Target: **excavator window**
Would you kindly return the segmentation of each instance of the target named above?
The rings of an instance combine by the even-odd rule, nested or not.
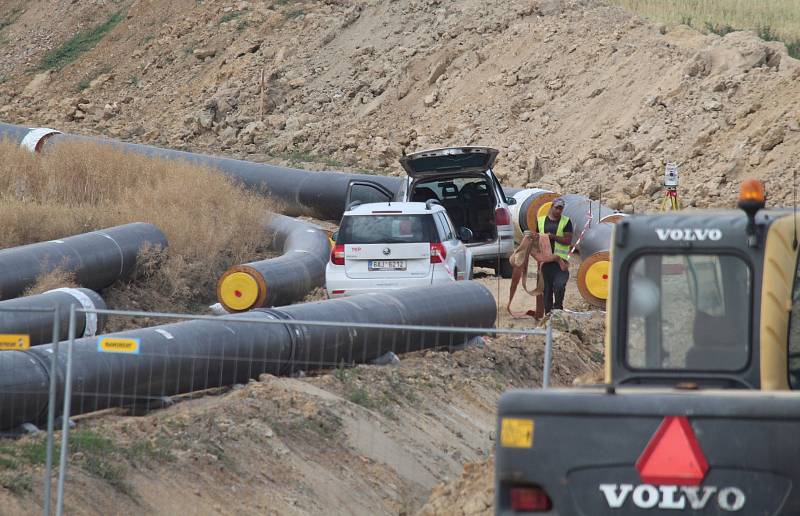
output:
[[[648,254],[637,257],[628,269],[627,320],[625,358],[630,368],[652,370],[736,371],[747,366],[750,355],[750,329],[751,273],[747,263],[739,256],[719,254],[688,254]]]

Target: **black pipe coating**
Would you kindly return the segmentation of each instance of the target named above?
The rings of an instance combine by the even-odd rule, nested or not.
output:
[[[614,215],[619,215],[619,213],[604,205],[599,201],[593,201],[584,196],[575,194],[567,194],[560,196],[565,202],[563,214],[570,218],[573,224],[574,235],[573,242],[584,227],[590,215],[592,219],[588,231],[595,226],[602,223],[600,221],[607,217]]]
[[[0,299],[10,299],[18,296],[35,283],[38,277],[59,268],[75,274],[75,279],[78,284],[89,289],[98,290],[108,287],[119,279],[126,277],[134,271],[138,254],[141,248],[147,244],[163,248],[167,246],[166,238],[160,230],[151,224],[141,223],[132,223],[106,229],[59,239],[0,250]]]
[[[343,214],[347,188],[350,180],[365,180],[379,183],[393,192],[399,188],[402,180],[398,177],[362,174],[353,174],[327,171],[315,172],[304,170],[173,150],[98,138],[57,133],[49,135],[44,143],[36,147],[45,149],[66,142],[89,142],[111,146],[122,151],[160,158],[185,161],[217,169],[249,188],[258,191],[284,203],[283,210],[288,215],[308,214],[317,218],[338,222]],[[0,138],[5,137],[19,143],[32,129],[0,123]]]
[[[280,250],[283,254],[278,257],[231,267],[221,277],[218,283],[217,293],[219,302],[230,312],[245,311],[254,308],[287,305],[302,299],[313,289],[325,284],[325,270],[331,250],[327,233],[317,226],[300,220],[277,214],[270,214],[265,223],[265,230],[272,235],[271,248]]]
[[[52,334],[53,312],[24,311],[28,309],[47,309],[54,308],[58,311],[60,323],[60,336],[62,340],[68,338],[69,307],[73,304],[80,308],[102,310],[108,308],[100,295],[91,290],[83,288],[61,288],[40,294],[13,299],[0,302],[0,333],[9,334],[29,334],[30,345],[34,346],[52,342]],[[101,332],[106,318],[93,313],[76,312],[76,335],[89,337]]]
[[[343,364],[367,362],[388,352],[402,353],[461,344],[474,335],[443,330],[438,332],[359,328],[350,326],[336,327],[205,320],[190,321],[111,334],[103,337],[140,339],[139,354],[100,352],[97,338],[76,339],[73,350],[73,387],[71,416],[106,408],[150,401],[168,396],[246,381],[262,374],[289,375],[300,370],[331,368]],[[229,317],[286,320],[490,328],[495,322],[496,305],[493,295],[479,283],[465,281],[429,288],[404,289],[290,306],[278,309],[261,309]],[[26,422],[41,423],[47,412],[49,381],[58,381],[58,393],[63,393],[66,356],[63,345],[57,359],[57,372],[50,371],[51,345],[44,345],[27,350],[0,352],[0,429],[14,428]],[[63,400],[59,400],[56,411],[60,410]]]

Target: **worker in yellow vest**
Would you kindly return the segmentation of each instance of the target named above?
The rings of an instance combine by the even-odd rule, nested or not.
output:
[[[568,217],[562,215],[565,204],[564,199],[560,197],[554,200],[547,215],[538,218],[538,233],[547,234],[550,240],[551,249],[556,258],[556,261],[544,263],[541,268],[544,287],[544,311],[546,315],[553,309],[563,309],[563,303],[566,287],[569,277],[569,272],[567,264],[572,236],[573,226]]]

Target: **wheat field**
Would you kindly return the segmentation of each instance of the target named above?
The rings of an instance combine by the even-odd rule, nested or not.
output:
[[[792,55],[800,58],[800,0],[608,0],[612,4],[620,6],[656,21],[678,24],[683,23],[699,29],[723,34],[735,30],[755,30],[763,39],[784,41]]]

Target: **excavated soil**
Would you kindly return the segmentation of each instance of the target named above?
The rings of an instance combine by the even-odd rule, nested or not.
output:
[[[500,148],[497,173],[506,185],[543,187],[602,199],[613,208],[634,212],[657,210],[663,198],[662,176],[665,162],[679,162],[683,207],[731,207],[742,178],[765,179],[771,205],[789,204],[800,141],[800,66],[779,43],[765,43],[751,33],[702,34],[688,27],[655,24],[596,0],[396,0],[306,0],[55,0],[44,6],[20,0],[0,0],[0,117],[2,121],[246,159],[324,169],[400,174],[397,158],[405,152],[446,144],[482,144]],[[68,514],[159,513],[332,514],[477,514],[491,512],[491,452],[494,442],[494,403],[511,386],[537,386],[541,383],[542,337],[489,339],[486,348],[404,355],[398,366],[364,366],[300,378],[265,378],[217,395],[193,399],[137,417],[115,411],[79,421],[67,492]],[[566,314],[556,319],[554,382],[592,381],[600,369],[603,317]],[[34,514],[41,508],[39,437],[0,445],[0,502],[4,514]],[[89,34],[109,19],[116,22],[95,47],[47,70],[42,60],[80,31]],[[509,284],[481,271],[477,276],[505,305]],[[589,309],[571,284],[565,307],[583,312]],[[499,311],[499,326],[525,327],[534,324]],[[532,309],[531,299],[518,292],[514,310]]]
[[[79,418],[77,428],[72,431],[66,502],[67,514],[174,514],[191,505],[195,514],[413,514],[424,504],[434,486],[459,476],[465,463],[488,460],[495,442],[495,404],[502,391],[514,387],[535,387],[541,384],[544,337],[540,336],[501,336],[486,339],[486,345],[454,352],[424,351],[401,356],[399,365],[362,365],[299,378],[280,378],[268,376],[217,394],[180,402],[171,407],[136,417],[118,409]],[[2,514],[35,514],[41,512],[42,455],[30,450],[41,450],[44,437],[39,435],[1,444],[0,460],[5,467],[0,473]],[[554,382],[567,385],[578,375],[598,372],[602,355],[602,318],[596,314],[591,332],[575,330],[587,326],[566,311],[559,317],[574,321],[554,333]],[[484,470],[483,487],[490,501],[491,472]],[[453,488],[438,487],[433,493],[453,493]],[[458,507],[467,502],[466,495],[454,502]],[[476,466],[468,466],[467,474],[474,474]]]

